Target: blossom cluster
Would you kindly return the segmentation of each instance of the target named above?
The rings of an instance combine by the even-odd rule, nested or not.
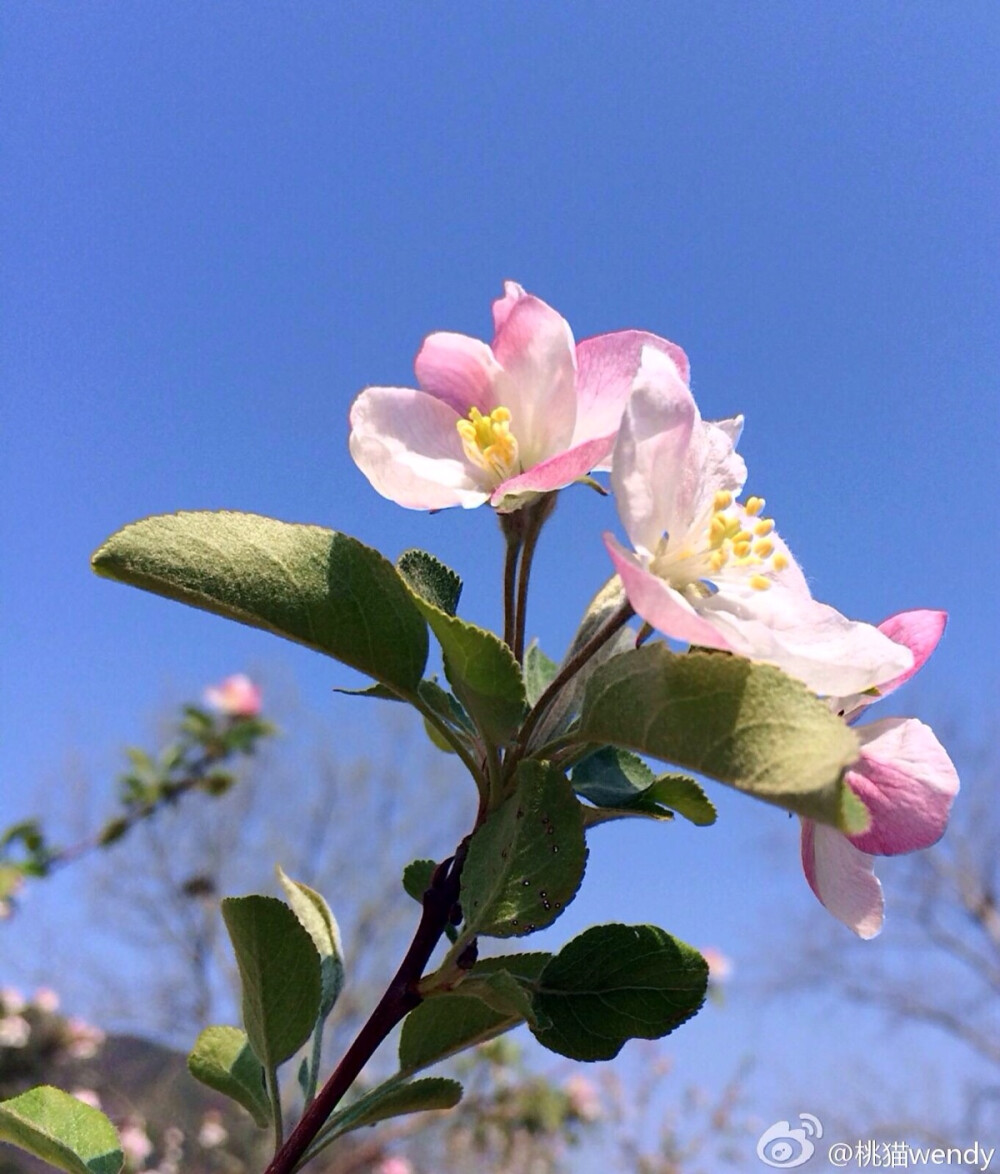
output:
[[[946,614],[936,610],[904,610],[877,626],[850,619],[817,599],[759,495],[744,496],[748,468],[737,450],[744,417],[704,421],[691,391],[688,360],[679,345],[639,330],[618,331],[575,342],[570,326],[555,310],[511,281],[493,306],[494,336],[490,344],[461,334],[438,332],[426,337],[414,362],[418,388],[368,387],[353,401],[349,451],[376,491],[408,509],[490,506],[510,514],[597,472],[607,472],[627,544],[608,531],[602,539],[631,609],[651,628],[679,643],[722,651],[774,665],[801,681],[849,722],[912,676],[932,652],[944,629]],[[823,905],[862,937],[872,937],[882,926],[882,897],[872,858],[925,848],[941,837],[958,784],[957,772],[931,730],[915,719],[890,718],[858,729],[862,750],[846,781],[872,815],[867,831],[851,836],[804,819],[801,857],[808,882]]]

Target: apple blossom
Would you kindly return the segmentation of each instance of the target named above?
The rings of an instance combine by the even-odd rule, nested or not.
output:
[[[614,449],[611,479],[619,513],[635,551],[629,551],[608,533],[603,538],[632,607],[649,625],[674,639],[773,663],[821,694],[845,694],[903,673],[911,666],[911,653],[869,624],[850,621],[833,608],[812,599],[802,572],[764,512],[764,499],[750,496],[743,505],[736,501],[746,479],[746,466],[734,449],[742,428],[742,416],[715,423],[703,421],[690,391],[674,364],[656,349],[645,348]]]
[[[410,509],[471,508],[488,501],[503,513],[518,509],[539,494],[560,489],[596,469],[606,468],[629,391],[643,348],[655,349],[682,381],[688,378],[687,360],[681,348],[652,334],[631,330],[603,334],[575,343],[568,323],[554,309],[513,282],[505,282],[504,295],[492,304],[495,332],[491,345],[458,333],[433,333],[424,340],[414,364],[419,388],[368,387],[359,394],[350,410],[350,453],[378,493]]]
[[[228,677],[219,685],[206,688],[204,695],[205,702],[210,706],[226,716],[233,717],[255,717],[260,713],[262,705],[262,697],[260,688],[244,674],[235,674]]]
[[[881,885],[873,870],[874,856],[903,854],[931,846],[943,835],[959,781],[954,765],[929,727],[915,719],[888,718],[857,728],[862,752],[844,779],[870,812],[871,822],[866,832],[850,836],[807,819],[802,821],[801,851],[804,873],[813,891],[827,909],[862,938],[874,937],[883,925],[883,899]],[[864,693],[830,700],[830,705],[852,724],[869,705],[901,685],[923,665],[939,641],[946,622],[945,612],[926,610],[900,612],[878,625],[883,632],[911,649],[915,661],[909,670]]]

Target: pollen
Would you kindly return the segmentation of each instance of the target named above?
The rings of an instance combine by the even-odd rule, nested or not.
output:
[[[733,504],[733,495],[730,491],[720,490],[715,493],[713,507],[716,512],[728,509]]]
[[[753,517],[761,513],[765,505],[765,499],[757,496],[752,496],[747,499],[745,506],[745,511]]]
[[[770,534],[774,528],[774,523],[773,519],[767,518],[761,518],[754,524],[754,533],[759,537],[764,537]]]
[[[784,570],[790,564],[787,556],[780,552],[775,554],[772,560],[772,565],[776,571]]]
[[[707,547],[700,556],[686,550],[669,555],[669,565],[676,570],[693,560],[701,560],[702,574],[710,578],[725,572],[726,576],[738,575],[756,590],[767,590],[771,585],[774,575],[790,566],[788,555],[776,549],[775,541],[771,537],[776,525],[772,518],[760,516],[765,506],[765,498],[752,496],[742,505],[730,491],[720,490],[714,494],[705,534]]]
[[[773,553],[774,545],[770,540],[765,539],[756,542],[753,547],[753,552],[760,558],[765,559]]]
[[[491,475],[499,483],[519,470],[517,441],[510,431],[511,413],[506,407],[500,406],[484,416],[476,407],[471,408],[467,419],[457,421],[456,426],[465,454],[471,462]]]
[[[757,590],[767,590],[771,584],[770,580],[761,574],[756,574],[750,577],[749,582],[751,587]]]

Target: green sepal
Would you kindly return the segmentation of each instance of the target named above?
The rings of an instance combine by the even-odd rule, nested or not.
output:
[[[322,989],[320,956],[312,937],[289,907],[275,898],[257,895],[224,899],[221,904],[223,917],[233,945],[241,978],[244,1025],[253,1051],[267,1071],[273,1071],[309,1039],[320,1011]]]
[[[841,828],[847,818],[843,770],[856,760],[860,744],[849,727],[801,684],[774,667],[732,656],[697,652],[677,656],[660,644],[621,653],[600,667],[587,682],[578,732],[580,742],[608,743],[661,759],[709,776],[770,803]]]
[[[267,1128],[271,1120],[271,1110],[265,1087],[264,1069],[251,1047],[246,1033],[237,1028],[229,1026],[211,1026],[201,1032],[187,1060],[188,1069],[195,1079],[234,1100],[247,1110],[260,1128]]]
[[[526,759],[517,768],[514,791],[472,835],[461,877],[461,903],[465,921],[463,936],[485,935],[499,937],[521,936],[552,923],[575,896],[583,877],[587,854],[582,808],[564,774],[549,764]]]
[[[612,1059],[629,1038],[653,1039],[662,1037],[694,1015],[704,1002],[708,979],[708,965],[696,950],[656,927],[612,924],[593,927],[572,940],[547,964],[535,983],[533,1001],[537,1012],[548,1024],[531,1029],[541,1045],[569,1058],[588,1061]]]
[[[51,1086],[38,1086],[20,1095],[0,1102],[0,1138],[68,1174],[119,1174],[124,1164],[124,1154],[114,1127],[104,1114],[67,1093]]]
[[[421,678],[428,653],[427,627],[399,573],[379,552],[346,535],[316,526],[292,524],[249,513],[198,511],[148,517],[118,530],[92,556],[93,569],[102,575],[274,633],[331,656],[391,687],[403,696],[412,696]]]

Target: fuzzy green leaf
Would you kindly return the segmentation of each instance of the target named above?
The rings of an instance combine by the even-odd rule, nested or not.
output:
[[[222,900],[222,912],[234,949],[241,977],[244,1023],[253,1051],[268,1071],[272,1070],[289,1057],[309,1038],[319,1014],[321,998],[321,968],[320,957],[313,939],[290,908],[275,898],[252,895]]]
[[[707,988],[708,968],[700,953],[656,927],[611,924],[593,927],[572,940],[546,965],[535,985],[534,1004],[539,1015],[548,1023],[532,1029],[538,1041],[551,1050],[577,1060],[603,1060],[613,1058],[629,1038],[660,1038],[694,1015],[702,1005]]]
[[[343,987],[345,971],[341,938],[338,923],[325,899],[315,890],[288,877],[279,865],[277,875],[293,912],[312,939],[321,959],[321,994],[320,1017],[324,1019],[329,1015]]]
[[[537,641],[532,641],[525,653],[524,668],[525,689],[529,706],[534,706],[544,691],[554,678],[559,668],[539,647]]]
[[[373,1125],[383,1120],[413,1113],[453,1108],[461,1100],[462,1088],[458,1081],[437,1077],[429,1077],[401,1084],[392,1081],[371,1091],[329,1118],[322,1135],[324,1143],[361,1127]]]
[[[123,527],[95,552],[91,564],[99,575],[132,585],[291,639],[335,658],[389,686],[406,697],[413,694],[423,673],[428,647],[426,626],[398,572],[381,554],[353,538],[318,526],[290,524],[258,515],[226,512],[184,512],[150,517]]]
[[[463,584],[460,576],[433,555],[420,549],[409,549],[399,556],[396,566],[400,574],[413,591],[422,598],[450,616],[456,615]]]
[[[50,1086],[39,1086],[13,1098],[0,1102],[0,1140],[10,1143],[68,1174],[118,1174],[124,1164],[124,1155],[115,1129],[104,1114],[65,1092]]]
[[[499,937],[521,936],[552,923],[573,898],[582,880],[587,852],[583,830],[583,811],[567,779],[560,771],[544,763],[528,760],[518,766],[515,790],[472,836],[461,879],[461,903],[466,925],[465,935],[482,934]]]
[[[672,654],[664,645],[652,645],[620,654],[597,670],[587,683],[579,730],[580,741],[608,743],[650,755],[712,777],[773,804],[835,826],[843,826],[846,815],[842,772],[858,757],[858,739],[845,723],[803,686],[776,668],[721,653]]]
[[[187,1061],[188,1069],[197,1080],[234,1100],[249,1112],[258,1126],[265,1128],[270,1124],[271,1110],[265,1088],[263,1067],[251,1048],[246,1033],[232,1026],[211,1026],[201,1032]]]

